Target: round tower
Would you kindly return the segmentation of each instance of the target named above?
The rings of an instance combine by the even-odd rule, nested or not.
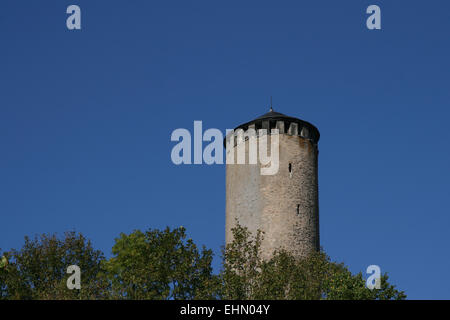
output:
[[[261,245],[263,258],[270,258],[275,249],[285,249],[300,258],[307,256],[310,252],[320,250],[319,233],[318,182],[318,149],[317,145],[320,135],[318,129],[313,125],[305,121],[276,112],[271,109],[269,112],[256,119],[236,127],[234,133],[228,134],[225,140],[227,157],[226,172],[226,243],[232,242],[232,234],[231,230],[237,221],[255,235],[258,229],[264,232],[264,239]],[[260,148],[259,143],[261,139],[273,140],[278,135],[278,169],[275,173],[265,175],[261,173]],[[258,153],[256,165],[250,160],[252,151],[249,141],[256,141],[258,146]],[[239,150],[245,150],[245,164],[237,164]],[[244,133],[243,137],[236,134],[237,132]],[[266,129],[266,135],[259,129]],[[251,133],[256,131],[253,139]],[[269,155],[274,150],[269,149]],[[271,129],[278,129],[278,133]],[[271,146],[270,142],[266,145]]]

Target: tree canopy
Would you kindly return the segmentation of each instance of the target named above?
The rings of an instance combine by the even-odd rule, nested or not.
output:
[[[381,289],[368,289],[361,273],[353,275],[343,263],[332,262],[330,258],[323,252],[312,253],[305,259],[297,259],[286,251],[275,252],[270,260],[262,260],[261,255],[261,242],[263,238],[263,233],[259,232],[254,236],[245,228],[238,224],[232,231],[233,235],[233,242],[227,245],[223,253],[223,265],[221,274],[223,291],[222,298],[229,299],[266,299],[275,300],[279,299],[300,300],[322,299],[341,300],[376,300],[405,299],[406,295],[388,282],[388,274],[383,274],[380,279]]]
[[[362,273],[352,274],[344,264],[334,262],[323,252],[312,253],[306,259],[297,259],[285,251],[275,252],[270,260],[261,259],[261,242],[264,235],[261,231],[254,235],[238,224],[233,230],[233,242],[222,249],[222,269],[215,274],[212,266],[213,252],[204,246],[200,249],[186,234],[186,228],[137,230],[129,234],[120,234],[112,248],[112,255],[108,260],[100,250],[94,249],[91,242],[81,234],[69,231],[62,236],[44,234],[33,239],[25,236],[25,243],[20,250],[0,251],[0,299],[206,299],[296,299],[405,299],[406,295],[389,283],[387,274],[381,275],[381,289],[367,289]],[[68,289],[66,284],[69,276],[66,268],[71,265],[78,265],[81,271],[81,289]]]
[[[105,258],[102,252],[93,248],[92,243],[81,234],[73,232],[67,232],[61,240],[55,235],[44,234],[33,239],[26,237],[22,249],[5,252],[2,258],[5,266],[0,269],[0,298],[7,299],[101,299],[106,293],[107,283],[101,266]],[[67,267],[71,265],[78,265],[82,271],[83,290],[69,290],[66,285],[68,276]]]
[[[192,239],[187,239],[184,227],[180,227],[172,230],[168,228],[162,231],[157,229],[144,232],[138,230],[128,235],[122,234],[116,240],[112,249],[113,257],[105,262],[106,270],[112,285],[112,294],[114,298],[137,299],[204,299],[213,298],[214,286],[218,281],[213,274],[212,266],[213,252],[205,247],[200,251]]]

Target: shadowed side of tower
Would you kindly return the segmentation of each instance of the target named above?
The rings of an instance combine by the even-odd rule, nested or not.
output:
[[[278,129],[279,147],[279,164],[278,171],[272,175],[261,175],[261,166],[259,156],[256,164],[249,164],[250,139],[240,139],[232,135],[228,136],[229,141],[226,152],[234,154],[234,159],[233,163],[237,163],[238,149],[245,149],[245,164],[226,164],[226,243],[232,242],[232,235],[231,231],[237,220],[239,224],[246,227],[254,234],[258,229],[264,232],[264,239],[262,243],[262,253],[264,258],[270,258],[275,249],[284,249],[301,258],[320,248],[319,229],[318,188],[318,150],[317,145],[320,135],[316,127],[305,121],[272,111],[256,119],[239,126],[234,130],[242,129],[245,133],[250,129],[255,129],[257,133],[256,138],[257,143],[263,136],[258,133],[258,129],[266,129],[268,133],[267,139],[272,140],[271,129]]]

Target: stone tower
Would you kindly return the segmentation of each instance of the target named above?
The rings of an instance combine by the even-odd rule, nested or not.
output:
[[[236,218],[240,225],[247,227],[254,235],[258,229],[264,232],[264,239],[262,243],[262,254],[264,259],[270,258],[274,250],[282,248],[288,250],[297,257],[301,258],[320,248],[319,231],[318,186],[318,149],[317,145],[320,135],[318,129],[313,125],[305,121],[276,112],[272,110],[256,119],[236,127],[233,134],[228,134],[225,142],[227,155],[234,151],[233,163],[237,163],[237,150],[245,148],[246,164],[231,164],[227,160],[226,171],[226,244],[232,241],[231,229],[235,224]],[[257,164],[249,164],[249,137],[240,138],[235,134],[239,130],[246,133],[253,128],[257,133],[255,139],[259,142],[263,133],[258,129],[266,129],[268,133],[265,139],[272,139],[273,133],[270,129],[278,129],[279,147],[279,163],[278,172],[272,175],[261,175],[260,167],[259,154]]]

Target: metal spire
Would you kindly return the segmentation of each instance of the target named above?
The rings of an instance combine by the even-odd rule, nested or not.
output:
[[[272,96],[270,96],[270,112],[273,112],[272,101]]]

